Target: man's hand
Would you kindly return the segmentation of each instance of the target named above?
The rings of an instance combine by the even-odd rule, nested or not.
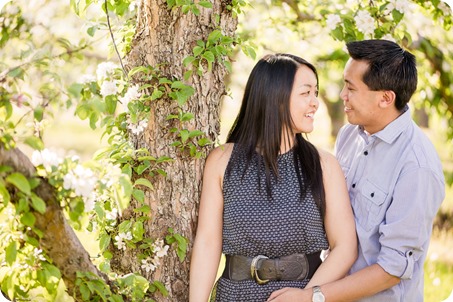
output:
[[[310,289],[304,290],[296,288],[284,288],[273,292],[267,300],[266,302],[301,302],[311,302],[312,300],[312,290]]]

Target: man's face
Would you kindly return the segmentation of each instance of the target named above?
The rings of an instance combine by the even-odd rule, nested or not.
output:
[[[382,122],[383,120],[381,116],[383,113],[379,106],[379,103],[382,97],[383,91],[371,91],[363,81],[363,75],[368,69],[368,63],[364,61],[360,61],[349,59],[344,70],[344,80],[345,84],[340,94],[341,99],[344,101],[344,111],[347,116],[348,122],[355,125],[362,125],[366,131],[371,134],[375,133],[383,128]]]

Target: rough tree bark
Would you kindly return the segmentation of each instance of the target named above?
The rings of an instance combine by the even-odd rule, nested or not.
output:
[[[152,179],[154,190],[146,192],[145,202],[152,208],[151,216],[146,228],[148,238],[164,238],[170,227],[180,234],[192,241],[195,232],[198,210],[198,204],[204,159],[195,159],[170,146],[175,139],[169,129],[174,126],[171,121],[166,120],[167,115],[177,113],[176,101],[168,99],[161,99],[151,103],[148,130],[133,142],[136,146],[147,148],[154,157],[169,156],[174,160],[166,166],[167,177],[156,177]],[[186,69],[182,63],[184,58],[191,55],[197,40],[206,41],[209,34],[216,29],[220,29],[223,35],[233,36],[237,26],[237,20],[225,6],[233,4],[229,1],[213,1],[211,10],[200,7],[201,13],[197,16],[190,12],[186,14],[182,13],[180,8],[168,9],[166,1],[152,0],[145,0],[140,3],[136,35],[132,44],[132,48],[127,58],[127,68],[150,65],[159,69],[161,74],[169,79],[182,79]],[[225,66],[215,63],[210,72],[207,71],[200,76],[194,73],[186,83],[195,88],[195,93],[183,108],[184,111],[193,113],[196,117],[186,127],[190,130],[198,129],[207,134],[212,141],[216,140],[220,128],[219,113],[220,101],[225,92],[224,78],[227,72]],[[159,267],[153,272],[147,273],[140,268],[139,262],[133,250],[121,251],[115,249],[111,268],[118,272],[138,271],[150,280],[160,280],[170,292],[167,298],[159,297],[159,301],[188,301],[189,261],[180,262],[174,249],[170,249],[169,255],[163,258]],[[134,202],[123,214],[122,219],[129,219],[134,216]],[[219,15],[219,24],[215,23],[215,17]]]

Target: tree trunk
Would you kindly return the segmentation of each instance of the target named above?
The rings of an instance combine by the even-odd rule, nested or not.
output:
[[[170,228],[192,241],[196,227],[199,197],[205,156],[199,159],[181,153],[179,149],[170,146],[175,140],[174,134],[170,132],[170,128],[175,126],[174,121],[165,120],[169,114],[177,114],[178,108],[176,101],[166,98],[151,102],[148,128],[142,136],[133,141],[136,146],[147,148],[153,157],[168,156],[174,159],[165,167],[166,175],[152,178],[154,189],[145,193],[145,203],[151,207],[150,219],[146,227],[146,237],[153,239],[165,238]],[[145,0],[140,4],[136,35],[126,62],[128,68],[136,66],[152,66],[159,69],[160,75],[170,79],[183,79],[183,75],[187,70],[182,63],[184,58],[191,55],[198,39],[206,42],[208,35],[214,30],[219,28],[224,36],[233,36],[237,25],[237,19],[233,17],[231,12],[225,5],[233,5],[228,1],[214,1],[212,10],[200,7],[200,13],[197,17],[192,12],[182,13],[180,8],[169,9],[165,1]],[[206,71],[200,77],[195,71],[186,83],[195,89],[195,93],[183,107],[182,111],[193,113],[196,117],[184,126],[190,130],[201,130],[214,142],[220,131],[219,112],[220,101],[225,92],[224,78],[227,72],[225,66],[216,62],[212,67],[212,71]],[[111,265],[114,271],[123,272],[139,272],[151,281],[157,280],[163,283],[169,292],[169,297],[159,297],[158,301],[188,301],[189,261],[180,262],[173,246],[154,272],[147,273],[140,268],[140,264],[133,250],[128,249],[125,253],[115,248]],[[122,219],[129,219],[134,215],[133,204],[124,213]],[[216,16],[220,17],[217,26],[215,20]],[[190,257],[189,251],[186,260]]]

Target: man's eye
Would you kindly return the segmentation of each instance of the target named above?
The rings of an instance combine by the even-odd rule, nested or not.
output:
[[[317,89],[315,92],[315,97],[318,97],[319,93],[319,91]]]

